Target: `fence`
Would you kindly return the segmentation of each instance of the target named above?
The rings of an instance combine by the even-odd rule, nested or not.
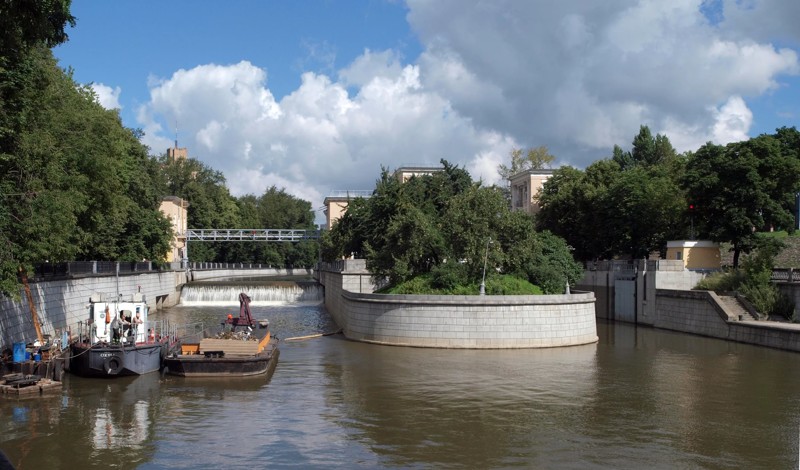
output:
[[[181,263],[162,263],[149,261],[137,262],[95,261],[72,261],[57,263],[39,263],[34,266],[33,280],[45,280],[55,278],[66,278],[92,275],[109,275],[135,273],[142,273],[181,270]]]
[[[800,282],[800,272],[796,276],[794,273],[794,268],[777,268],[772,270],[771,280],[778,282]]]

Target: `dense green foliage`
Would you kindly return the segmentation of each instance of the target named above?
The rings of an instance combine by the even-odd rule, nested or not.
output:
[[[661,250],[669,239],[685,237],[684,209],[685,199],[677,179],[683,171],[683,162],[675,153],[667,138],[660,135],[653,137],[644,125],[633,141],[633,152],[624,152],[617,146],[612,158],[595,162],[584,171],[568,167],[559,168],[545,184],[539,197],[541,210],[537,217],[537,225],[540,230],[549,230],[565,239],[575,250],[575,256],[582,260],[609,259],[619,256],[638,258],[646,257],[650,252]]]
[[[419,276],[395,286],[391,286],[378,290],[377,293],[396,294],[441,295],[473,295],[480,290],[480,283],[461,284],[463,278],[453,279],[449,283],[441,284],[435,275],[433,273]],[[539,295],[543,293],[541,288],[527,281],[516,276],[496,274],[487,277],[485,284],[485,291],[487,295]]]
[[[777,129],[776,135],[762,135],[747,141],[720,146],[709,143],[690,156],[683,181],[689,201],[695,206],[695,223],[700,234],[715,241],[732,243],[734,252],[734,267],[738,266],[739,253],[748,252],[755,246],[755,232],[773,229],[794,231],[795,194],[800,190],[800,132],[793,128]]]
[[[475,294],[485,269],[489,280],[497,272],[519,277],[539,286],[546,293],[563,293],[567,282],[574,284],[582,274],[581,266],[574,261],[569,249],[562,239],[547,232],[537,233],[529,216],[523,213],[510,211],[506,200],[499,188],[482,186],[472,181],[466,170],[442,161],[443,171],[402,182],[384,170],[371,198],[352,200],[346,213],[322,239],[322,259],[329,261],[351,255],[366,258],[368,268],[377,279],[388,279],[390,286],[400,286],[412,280],[422,289],[432,288],[442,292],[459,292],[463,289]]]
[[[612,157],[594,163],[583,171],[563,166],[545,183],[539,198],[541,210],[537,217],[537,228],[547,229],[564,238],[575,250],[576,258],[583,260],[612,259],[617,257],[642,258],[653,252],[664,252],[667,240],[701,238],[733,244],[734,266],[738,266],[739,252],[748,252],[754,247],[755,233],[761,230],[794,230],[795,195],[800,189],[800,133],[794,128],[781,128],[773,135],[763,135],[746,141],[725,146],[707,144],[696,151],[677,156],[666,136],[652,136],[650,129],[643,125],[632,143],[632,151],[626,152],[616,145]]]

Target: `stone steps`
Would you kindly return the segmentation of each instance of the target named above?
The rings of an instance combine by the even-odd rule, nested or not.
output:
[[[758,320],[744,308],[736,297],[732,296],[719,296],[719,297],[723,304],[726,312],[736,321],[753,321]]]

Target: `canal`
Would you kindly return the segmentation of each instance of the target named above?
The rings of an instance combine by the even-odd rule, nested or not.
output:
[[[0,447],[18,469],[91,468],[429,468],[706,468],[798,468],[798,432],[800,428],[800,354],[621,324],[598,323],[599,344],[541,350],[438,350],[379,346],[350,342],[339,334],[300,341],[281,341],[280,361],[272,377],[219,380],[183,378],[150,374],[141,377],[106,380],[65,376],[63,391],[55,396],[21,400],[0,398]],[[256,318],[269,318],[273,332],[283,339],[337,329],[320,304],[306,299],[280,306],[276,300],[259,304],[255,296],[252,308]],[[154,314],[176,322],[193,321],[215,322],[228,313],[238,313],[238,305],[218,300],[204,303],[201,295],[189,304]]]

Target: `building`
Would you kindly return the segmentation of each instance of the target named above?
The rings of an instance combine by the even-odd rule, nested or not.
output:
[[[718,243],[706,240],[679,240],[675,241],[667,241],[666,260],[679,260],[683,262],[685,269],[721,269],[721,257]]]
[[[372,191],[368,190],[340,190],[336,191],[332,191],[330,195],[325,198],[323,202],[324,206],[324,212],[326,216],[326,228],[330,230],[334,222],[342,217],[346,211],[348,205],[351,200],[355,198],[368,198],[372,196]]]
[[[537,213],[540,208],[538,201],[538,195],[546,180],[552,176],[554,170],[550,169],[529,169],[516,174],[510,177],[511,203],[512,210],[519,210],[524,211],[532,215]]]
[[[396,169],[393,175],[396,178],[402,183],[407,182],[411,177],[420,176],[431,175],[437,172],[443,171],[443,167],[434,167],[412,166],[404,166]]]
[[[333,192],[323,200],[326,219],[326,228],[331,229],[334,222],[343,216],[350,201],[355,198],[367,198],[371,197],[373,192],[370,190],[338,190]],[[394,171],[393,176],[403,183],[407,182],[410,178],[428,175],[438,172],[443,171],[443,167],[403,166]]]
[[[167,156],[170,161],[185,160],[188,158],[188,148],[178,148],[176,140],[175,147],[167,149]]]
[[[188,217],[187,210],[189,203],[181,198],[174,196],[168,196],[163,198],[159,209],[171,222],[173,233],[173,239],[171,243],[171,251],[165,254],[165,261],[170,262],[178,262],[182,261],[185,255],[187,226],[187,221]]]

